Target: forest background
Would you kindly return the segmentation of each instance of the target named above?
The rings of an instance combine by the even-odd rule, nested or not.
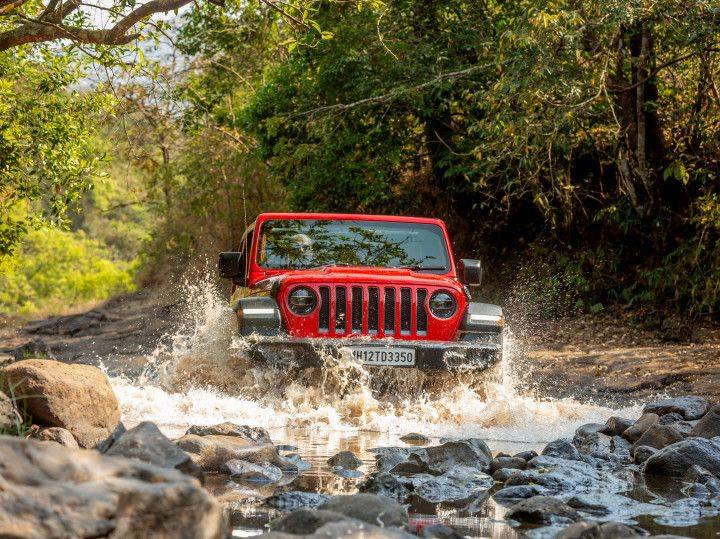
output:
[[[211,266],[217,251],[235,248],[246,225],[262,210],[332,211],[436,216],[447,221],[459,254],[484,260],[488,282],[485,294],[505,303],[521,298],[532,315],[548,317],[608,311],[652,327],[678,315],[685,320],[717,319],[720,307],[720,0],[508,0],[234,0],[200,3],[164,0],[87,3],[80,0],[0,0],[0,312],[24,318],[81,308],[117,294],[159,283],[190,268]]]

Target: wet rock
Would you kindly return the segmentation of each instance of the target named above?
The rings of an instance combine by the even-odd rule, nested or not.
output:
[[[635,422],[632,420],[628,419],[617,416],[612,416],[606,421],[604,429],[603,428],[602,433],[611,436],[619,436]]]
[[[266,443],[257,444],[243,438],[233,436],[211,435],[202,436],[194,435],[186,435],[175,442],[182,450],[189,454],[191,459],[204,471],[220,471],[223,465],[227,462],[234,459],[246,461],[255,464],[261,464],[270,463],[287,472],[297,472],[297,466],[290,460],[279,455],[276,449],[272,444]]]
[[[635,443],[650,427],[659,422],[659,415],[652,413],[648,413],[642,415],[636,422],[622,433],[622,436],[631,443]]]
[[[612,452],[628,452],[629,453],[632,446],[629,441],[626,440],[620,436],[615,435],[611,437],[610,447]]]
[[[276,449],[280,452],[281,451],[286,452],[290,452],[297,451],[298,447],[293,445],[285,444],[278,444],[280,445],[276,445]]]
[[[527,462],[525,459],[518,457],[497,457],[491,461],[489,470],[491,474],[501,469],[519,469],[521,470],[527,468]]]
[[[707,439],[703,438],[688,438],[659,450],[645,461],[643,470],[646,475],[666,476],[682,478],[693,465],[701,466],[714,475],[720,474],[720,438]]]
[[[319,506],[319,509],[341,513],[351,518],[374,524],[378,524],[384,527],[396,527],[403,528],[407,526],[408,520],[408,514],[403,506],[391,499],[371,494],[363,493],[364,494],[336,496]]]
[[[341,451],[333,456],[327,460],[327,463],[332,466],[338,466],[343,468],[347,470],[355,470],[362,465],[362,461],[353,453],[350,451]]]
[[[659,449],[680,441],[685,438],[680,432],[671,425],[664,425],[657,423],[649,428],[633,445],[633,449],[640,446],[645,446]]]
[[[571,525],[566,528],[557,535],[555,539],[619,539],[642,536],[646,535],[642,529],[617,522],[608,522],[602,523],[586,520],[582,520]]]
[[[313,508],[317,508],[330,499],[330,497],[324,494],[296,491],[279,492],[265,500],[264,505],[284,511],[291,511],[302,507]]]
[[[379,471],[389,471],[399,464],[406,461],[409,455],[416,449],[404,447],[381,447],[372,449],[369,451],[375,454],[376,462],[376,466]]]
[[[219,503],[192,478],[175,470],[158,467],[138,460],[106,456],[96,451],[67,448],[34,440],[3,436],[0,440],[0,457],[3,487],[0,493],[0,537],[184,537],[215,538],[224,537],[227,531]]]
[[[314,533],[319,528],[330,522],[346,521],[349,518],[343,514],[331,511],[321,510],[317,510],[306,508],[299,508],[281,517],[270,522],[269,527],[272,532],[282,532],[297,535],[305,535]]]
[[[708,438],[720,436],[720,405],[716,405],[711,408],[697,423],[690,431],[689,436]]]
[[[419,474],[410,478],[415,493],[427,502],[434,503],[447,502],[461,500],[466,500],[481,491],[491,488],[495,484],[492,478],[474,468],[460,467],[455,467],[439,477],[428,474]]]
[[[358,485],[359,492],[375,494],[395,499],[399,501],[405,501],[410,492],[407,486],[411,484],[407,481],[399,479],[398,477],[388,472],[379,472]]]
[[[463,539],[465,536],[452,528],[442,524],[435,524],[427,526],[423,526],[420,535],[423,539]]]
[[[643,463],[658,451],[658,449],[647,446],[639,446],[634,449],[633,456],[633,461],[637,464],[641,464]]]
[[[439,446],[430,447],[413,451],[408,457],[409,461],[423,466],[427,472],[440,475],[457,466],[471,467],[483,472],[488,472],[492,456],[490,449],[481,439],[466,439],[444,443]]]
[[[537,485],[520,485],[516,486],[511,486],[502,488],[495,492],[492,496],[497,502],[506,502],[529,498],[535,496],[548,494],[547,493],[546,489]]]
[[[52,441],[58,443],[63,446],[73,449],[77,449],[80,447],[70,431],[59,427],[51,427],[40,430],[37,436],[37,439],[43,441]]]
[[[676,412],[671,413],[660,416],[658,424],[663,425],[669,425],[684,420],[684,417],[680,414]]]
[[[257,464],[237,459],[233,459],[224,463],[220,470],[221,472],[230,476],[233,480],[243,482],[259,484],[264,484],[277,482],[282,478],[283,474],[281,470],[272,464]]]
[[[413,445],[427,445],[431,443],[431,439],[424,435],[417,433],[410,433],[400,437],[400,440],[408,444]]]
[[[525,461],[529,461],[539,455],[537,452],[533,450],[529,450],[527,451],[523,451],[518,453],[513,456],[515,457],[524,459]]]
[[[398,464],[391,469],[390,473],[398,475],[409,475],[426,473],[429,471],[427,465],[420,461],[412,460],[410,461],[405,461]]]
[[[512,506],[506,514],[506,518],[525,523],[540,524],[551,524],[560,521],[573,521],[580,518],[579,513],[574,509],[560,500],[556,498],[548,496],[536,496],[523,500]]]
[[[686,420],[692,420],[699,419],[709,410],[709,404],[707,400],[701,397],[695,396],[684,396],[675,398],[665,399],[648,403],[643,410],[643,414],[652,413],[660,416],[672,413],[678,413]]]
[[[16,362],[2,369],[0,378],[5,386],[12,385],[14,396],[21,398],[27,413],[35,423],[43,427],[61,427],[70,431],[81,447],[105,449],[122,429],[118,403],[106,375],[98,368],[88,365],[62,363],[51,360],[30,359]]]
[[[214,435],[238,437],[254,443],[272,443],[269,433],[265,429],[257,427],[252,427],[245,425],[240,425],[230,422],[224,422],[219,424],[207,426],[192,426],[187,429],[186,434],[188,435],[205,436]]]
[[[363,476],[363,473],[357,470],[352,470],[346,469],[341,466],[335,466],[332,468],[332,472],[340,477],[348,479],[358,478]]]
[[[518,470],[516,469],[508,468],[504,468],[496,471],[492,474],[493,481],[505,483],[510,476]]]
[[[704,486],[710,495],[717,496],[720,492],[720,479],[701,466],[695,465],[688,469],[683,478],[684,481],[692,482]]]
[[[110,448],[105,454],[112,456],[119,456],[137,459],[164,468],[172,468],[197,478],[202,482],[203,478],[202,470],[186,453],[163,434],[153,422],[142,422],[133,428],[125,432]]]
[[[573,508],[596,516],[601,516],[609,513],[609,509],[603,504],[598,502],[595,498],[584,495],[577,495],[579,496],[574,496],[567,501],[568,505]]]
[[[580,426],[576,431],[572,443],[580,452],[585,454],[604,453],[610,450],[611,437],[601,432],[605,429],[605,424],[592,423]]]
[[[570,460],[584,460],[578,449],[573,444],[571,440],[566,438],[562,438],[549,442],[542,451],[542,455]]]

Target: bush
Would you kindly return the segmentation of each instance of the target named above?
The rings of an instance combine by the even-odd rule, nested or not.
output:
[[[0,312],[15,314],[30,314],[40,311],[61,311],[86,302],[105,299],[115,294],[132,290],[134,286],[133,277],[138,262],[114,261],[102,243],[87,238],[83,232],[70,232],[50,227],[29,232],[16,254],[0,261]]]

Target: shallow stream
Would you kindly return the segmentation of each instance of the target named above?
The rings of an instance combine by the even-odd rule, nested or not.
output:
[[[418,376],[406,370],[391,372],[379,395],[369,373],[348,358],[331,360],[321,376],[304,371],[280,372],[250,366],[243,355],[244,342],[234,336],[234,315],[211,286],[202,286],[188,291],[195,309],[188,313],[187,323],[175,334],[164,336],[141,375],[129,378],[109,373],[121,405],[124,423],[130,426],[144,420],[154,421],[170,438],[182,436],[190,425],[209,425],[227,421],[266,428],[275,443],[284,445],[283,454],[296,453],[311,466],[299,476],[285,480],[287,489],[332,494],[357,492],[356,485],[373,470],[374,454],[369,450],[383,446],[407,446],[398,438],[411,432],[422,433],[437,443],[443,438],[483,438],[494,452],[514,453],[531,449],[540,452],[548,441],[571,435],[582,423],[603,422],[613,414],[635,419],[641,413],[638,406],[615,409],[569,399],[540,399],[517,391],[517,381],[528,374],[513,361],[518,355],[511,332],[507,331],[505,358],[500,381],[454,380],[431,396],[417,392]],[[512,538],[519,534],[502,519],[505,509],[490,498],[470,510],[449,505],[410,506],[413,522],[442,520],[470,537]],[[258,534],[277,511],[262,508],[261,499],[272,494],[278,484],[256,489],[237,484],[222,475],[208,479],[208,488],[221,500],[231,506],[236,536]],[[717,517],[682,521],[658,523],[657,515],[627,519],[655,532],[704,537],[720,533]],[[352,479],[335,476],[326,459],[346,448],[361,457],[363,477]],[[641,495],[627,494],[631,498],[646,502],[646,488]],[[678,487],[659,486],[669,492]]]

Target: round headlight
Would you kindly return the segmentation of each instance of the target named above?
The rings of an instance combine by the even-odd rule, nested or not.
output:
[[[313,312],[317,304],[317,297],[314,291],[305,287],[298,287],[293,290],[288,297],[288,306],[293,313],[303,316],[308,315]]]
[[[438,291],[432,295],[429,301],[429,306],[430,310],[434,316],[445,319],[449,318],[455,314],[457,308],[457,304],[453,296],[446,292],[442,291]]]

